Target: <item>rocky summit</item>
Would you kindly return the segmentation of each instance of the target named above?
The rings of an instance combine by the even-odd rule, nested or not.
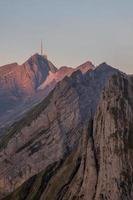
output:
[[[0,102],[3,106],[0,109],[1,112],[5,112],[7,109],[12,108],[12,106],[22,99],[34,93],[37,88],[46,78],[50,70],[53,74],[57,70],[55,66],[46,59],[39,55],[40,54],[35,54],[30,58],[23,64],[21,65],[17,65],[19,64],[15,63],[0,67]]]
[[[26,112],[22,118],[14,123],[9,127],[7,127],[5,135],[0,142],[0,199],[3,200],[133,200],[133,98],[133,76],[129,76],[110,66],[105,63],[103,63],[92,70],[86,70],[82,73],[79,68],[59,82],[56,82],[54,88],[47,97],[31,109],[30,111]],[[57,69],[51,64],[52,73],[57,73]],[[42,80],[42,75],[38,75],[39,85]],[[35,85],[38,86],[38,80]],[[62,70],[66,70],[64,66]]]

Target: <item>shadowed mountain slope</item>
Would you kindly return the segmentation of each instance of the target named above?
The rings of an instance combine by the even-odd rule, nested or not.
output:
[[[45,162],[49,158],[51,160],[45,169],[41,170],[25,182],[16,190],[8,196],[2,199],[6,200],[60,200],[58,199],[67,200],[80,200],[78,199],[87,200],[133,200],[133,160],[132,162],[133,153],[133,78],[117,71],[113,72],[111,76],[107,75],[107,70],[114,70],[103,63],[95,72],[91,72],[84,77],[78,72],[74,73],[70,78],[63,80],[62,84],[59,83],[49,97],[49,101],[46,100],[36,107],[35,110],[28,114],[27,117],[31,114],[36,114],[30,118],[29,126],[35,126],[31,124],[35,115],[37,121],[44,115],[50,116],[49,126],[52,127],[53,131],[49,133],[49,138],[53,136],[56,141],[56,151],[52,149],[47,159],[43,158]],[[102,88],[99,99],[93,109],[93,104],[90,105],[84,102],[84,97],[81,102],[82,97],[75,94],[70,97],[68,94],[74,88],[72,95],[75,90],[81,91],[82,86],[87,87],[90,83],[88,78],[90,77],[97,82],[98,78],[96,74],[101,72],[100,79],[102,78],[102,73],[106,74],[108,78],[105,85],[102,84]],[[32,154],[36,155],[34,158],[38,164],[41,153],[41,148],[33,149],[33,140],[27,145],[20,148],[19,150],[11,138],[10,143],[6,144],[5,149],[6,156],[10,155],[9,150],[10,146],[14,147],[13,153],[15,161],[11,158],[4,166],[11,170],[11,166],[16,160],[15,150],[22,156],[24,152],[30,153],[32,149]],[[60,147],[61,138],[58,142],[54,135],[58,133],[57,127],[57,123],[61,129],[60,133],[65,142]],[[58,97],[59,101],[56,105],[56,110],[52,108],[54,98],[54,103],[56,103],[56,97]],[[21,137],[19,131],[15,133],[17,141],[19,141]],[[89,115],[88,112],[89,108],[94,110],[95,115]],[[82,106],[86,108],[86,113],[82,114]],[[54,143],[51,140],[52,146],[45,146],[45,150],[52,147]],[[21,177],[19,174],[14,177],[19,176],[22,178],[25,172],[21,170]],[[21,130],[23,135],[23,127],[27,126],[25,121]],[[42,135],[48,134],[48,130],[41,133]],[[67,116],[67,111],[65,110],[64,103],[69,113]],[[67,104],[71,98],[71,105]],[[8,188],[9,181],[7,181],[6,188]],[[34,133],[29,132],[29,136]],[[49,107],[51,107],[51,115],[50,112]],[[59,152],[63,153],[59,156]],[[0,177],[4,177],[2,173]],[[16,167],[12,172],[13,173],[15,171]],[[80,83],[80,90],[79,87],[79,81]],[[57,159],[57,153],[59,157]],[[39,136],[37,132],[35,133]]]
[[[24,118],[12,125],[7,132],[7,133],[0,143],[0,185],[1,197],[16,189],[18,187],[31,177],[45,169],[50,165],[61,160],[65,160],[76,148],[80,148],[79,158],[82,160],[80,153],[86,154],[81,146],[86,149],[84,146],[88,140],[82,138],[89,136],[84,136],[84,133],[89,131],[92,136],[93,130],[88,128],[92,122],[97,109],[98,102],[103,90],[107,85],[108,80],[115,74],[122,74],[118,71],[104,63],[92,71],[88,71],[87,73],[83,74],[79,71],[74,72],[70,77],[66,77],[56,85],[55,89],[39,104],[26,114]],[[93,149],[93,144],[89,144],[89,148]],[[93,155],[95,153],[91,150]],[[91,142],[93,139],[91,136]]]

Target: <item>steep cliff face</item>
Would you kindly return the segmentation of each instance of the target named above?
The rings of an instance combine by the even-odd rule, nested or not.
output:
[[[85,74],[83,74],[79,71],[74,72],[71,77],[67,77],[62,81],[58,83],[56,87],[46,99],[40,104],[32,110],[21,120],[10,127],[6,137],[2,140],[0,144],[1,148],[0,157],[1,164],[0,165],[0,181],[1,191],[5,192],[9,192],[13,190],[20,185],[26,180],[30,177],[42,170],[50,164],[57,161],[61,159],[73,149],[79,140],[81,136],[81,131],[82,125],[92,117],[96,109],[99,97],[102,90],[108,79],[112,75],[118,71],[105,64],[103,64],[93,71],[90,71]]]
[[[94,134],[93,134],[97,160],[98,166],[98,176],[96,192],[95,199],[105,199],[118,200],[122,199],[126,200],[133,199],[133,159],[132,161],[133,153],[133,78],[120,74],[112,77],[102,95],[94,120]]]

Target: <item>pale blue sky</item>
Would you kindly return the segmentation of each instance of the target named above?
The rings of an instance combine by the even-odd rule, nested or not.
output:
[[[23,63],[28,57],[35,53],[40,51],[40,40],[43,40],[46,52],[50,60],[57,66],[67,65],[68,66],[76,66],[88,60],[92,61],[96,65],[104,61],[128,73],[133,73],[133,0],[0,0],[0,65],[1,65],[13,62]]]

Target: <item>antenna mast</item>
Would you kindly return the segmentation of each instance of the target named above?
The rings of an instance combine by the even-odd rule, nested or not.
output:
[[[41,55],[43,55],[43,44],[41,39]]]

